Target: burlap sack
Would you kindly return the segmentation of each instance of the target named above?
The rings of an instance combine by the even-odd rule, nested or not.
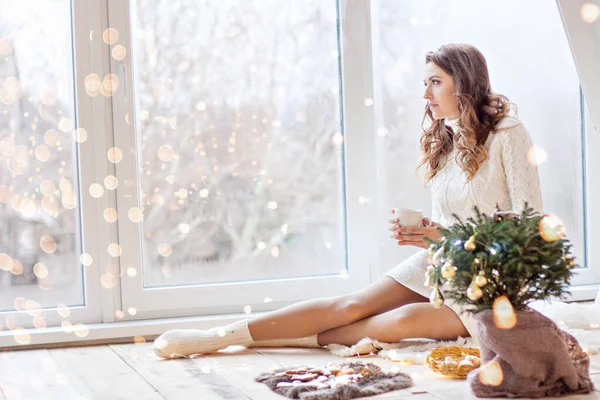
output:
[[[582,349],[575,338],[557,327],[555,323],[535,310],[530,309],[517,312],[517,324],[511,329],[501,329],[495,326],[492,309],[474,314],[477,321],[476,333],[480,344],[482,367],[471,372],[467,378],[473,392],[478,397],[507,397],[511,398],[524,397],[535,398],[587,393],[595,389],[589,375],[589,356]],[[482,370],[489,362],[497,362],[502,371],[501,380],[489,384],[481,382],[491,382],[484,376],[482,380]]]

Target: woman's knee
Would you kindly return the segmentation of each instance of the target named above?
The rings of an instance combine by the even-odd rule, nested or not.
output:
[[[453,339],[459,336],[464,337],[469,335],[466,329],[456,314],[448,307],[443,307],[437,310],[427,303],[417,303],[403,306],[391,311],[393,324],[397,329],[401,330],[406,337],[423,337],[440,340],[444,340]]]
[[[339,318],[341,318],[344,325],[352,323],[364,318],[368,317],[368,307],[354,294],[348,294],[335,298],[334,303],[330,310]]]

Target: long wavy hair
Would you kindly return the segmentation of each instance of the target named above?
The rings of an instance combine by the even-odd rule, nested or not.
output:
[[[474,177],[480,166],[489,157],[485,143],[490,134],[507,129],[508,127],[495,131],[496,126],[507,116],[517,116],[517,107],[505,95],[492,92],[486,60],[481,52],[470,44],[447,44],[442,46],[436,52],[426,52],[425,63],[432,62],[452,76],[455,86],[455,94],[460,112],[459,123],[459,132],[455,135],[451,129],[445,125],[444,119],[434,120],[431,110],[426,105],[422,125],[423,133],[420,140],[422,158],[417,168],[417,176],[419,168],[426,167],[425,184],[427,185],[444,166],[447,155],[457,146],[457,163],[466,174],[468,182]],[[428,119],[431,124],[426,130],[424,126]]]

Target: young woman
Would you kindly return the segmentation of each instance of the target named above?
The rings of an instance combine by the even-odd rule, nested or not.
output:
[[[447,301],[443,307],[436,309],[429,304],[428,299],[431,289],[423,285],[428,258],[426,236],[437,241],[441,236],[438,227],[454,224],[452,213],[466,219],[472,214],[474,204],[484,213],[491,214],[498,203],[500,209],[521,212],[526,201],[537,212],[543,213],[538,168],[527,160],[532,145],[530,137],[524,126],[516,118],[516,109],[505,96],[492,92],[485,58],[475,47],[465,44],[446,44],[436,51],[426,53],[424,75],[424,98],[427,102],[423,122],[432,122],[423,132],[421,139],[422,160],[418,168],[426,167],[425,181],[432,189],[432,218],[423,218],[423,227],[406,228],[394,215],[389,221],[391,236],[400,246],[416,246],[422,249],[395,267],[376,282],[359,291],[341,296],[304,301],[254,318],[207,330],[170,330],[155,340],[155,354],[166,359],[213,352],[231,345],[316,347],[334,343],[353,345],[366,336],[385,342],[396,342],[403,339],[424,337],[443,340],[470,335],[470,319],[460,312],[460,307]]]

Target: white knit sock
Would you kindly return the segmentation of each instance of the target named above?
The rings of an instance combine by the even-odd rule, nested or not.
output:
[[[248,346],[254,342],[248,328],[248,320],[241,320],[228,325],[224,327],[217,327],[206,330],[188,329],[177,329],[168,331],[157,338],[154,343],[154,353],[161,358],[180,358],[198,354],[212,353],[225,348],[231,345],[237,345]]]
[[[254,342],[250,347],[300,347],[317,348],[321,347],[317,340],[317,334],[309,337],[289,339],[274,339],[270,340],[258,341]]]

